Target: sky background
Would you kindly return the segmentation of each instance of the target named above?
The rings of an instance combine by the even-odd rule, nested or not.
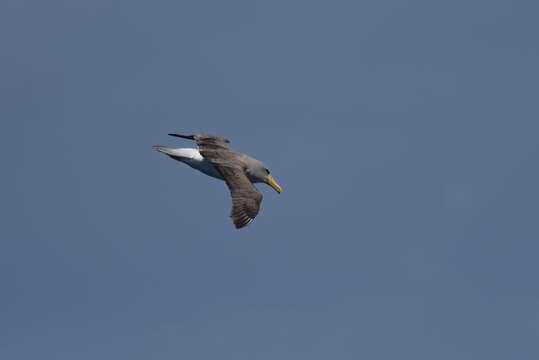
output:
[[[0,358],[12,360],[177,359],[321,359],[539,359],[539,53],[538,2],[482,0],[252,1],[39,1],[5,0],[0,3],[2,175],[0,266]],[[166,136],[169,131],[218,135],[231,139],[233,148],[265,161],[285,191],[280,195],[264,185],[262,210],[253,225],[237,232],[228,217],[230,201],[225,185],[151,150],[153,144],[191,148],[191,142]]]

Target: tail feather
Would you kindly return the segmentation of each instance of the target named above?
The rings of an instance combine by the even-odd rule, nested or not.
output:
[[[156,146],[152,146],[152,150],[153,149],[160,152],[164,153],[168,155],[175,155],[173,149],[167,147],[155,145]]]

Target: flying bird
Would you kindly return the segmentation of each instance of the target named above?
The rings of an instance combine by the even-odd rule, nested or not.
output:
[[[163,153],[196,169],[209,176],[225,181],[230,191],[232,200],[232,207],[230,215],[235,226],[238,229],[250,224],[258,214],[263,196],[252,183],[266,183],[279,193],[283,190],[272,177],[268,168],[264,163],[245,154],[230,150],[228,145],[231,141],[221,137],[202,135],[184,135],[171,133],[167,135],[196,141],[198,148],[172,148],[161,146],[153,146],[153,149]]]

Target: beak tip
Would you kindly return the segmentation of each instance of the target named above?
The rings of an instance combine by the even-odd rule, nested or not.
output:
[[[282,187],[279,185],[277,183],[270,174],[267,179],[266,183],[272,187],[276,192],[280,194],[282,191]]]

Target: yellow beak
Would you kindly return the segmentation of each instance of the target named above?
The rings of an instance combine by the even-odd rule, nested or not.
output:
[[[277,184],[277,183],[271,175],[268,175],[266,182],[269,185],[273,188],[276,192],[281,193],[282,189],[280,185]]]

